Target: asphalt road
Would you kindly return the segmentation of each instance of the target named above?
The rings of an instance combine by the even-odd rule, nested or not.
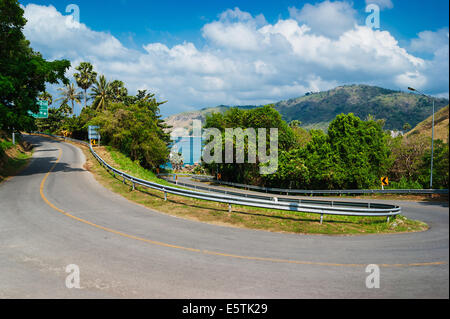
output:
[[[0,298],[449,298],[449,216],[448,205],[427,203],[400,202],[404,215],[427,222],[431,227],[427,232],[391,235],[331,236],[286,234],[250,230],[206,224],[165,215],[137,205],[102,187],[83,167],[85,159],[82,151],[73,145],[36,136],[27,136],[36,147],[32,162],[20,175],[0,184]],[[380,264],[380,288],[366,289],[367,264]],[[66,287],[66,266],[70,264],[77,264],[80,270],[80,289]]]

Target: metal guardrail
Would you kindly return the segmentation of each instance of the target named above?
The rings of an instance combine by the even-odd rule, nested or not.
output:
[[[285,193],[286,195],[293,194],[311,194],[309,195],[318,194],[375,194],[379,193],[384,194],[448,194],[449,190],[447,189],[383,189],[385,190],[377,189],[366,189],[344,190],[306,190],[292,189],[274,188],[251,185],[229,182],[221,181],[205,176],[198,176],[192,175],[192,178],[203,181],[207,181],[215,183],[239,188],[250,189],[254,190],[263,191],[267,193]]]
[[[80,143],[88,145],[92,154],[105,169],[109,171],[115,176],[117,175],[121,177],[123,184],[127,181],[132,183],[133,190],[138,185],[164,192],[164,199],[167,200],[167,194],[171,194],[204,200],[224,203],[228,204],[228,209],[231,214],[233,205],[248,206],[255,207],[299,212],[304,212],[320,214],[320,223],[322,223],[324,215],[368,216],[375,217],[387,217],[387,222],[391,216],[395,216],[401,213],[401,207],[393,205],[373,203],[349,202],[318,200],[287,200],[275,197],[270,200],[266,197],[260,198],[254,195],[242,196],[242,195],[210,193],[202,192],[159,184],[141,179],[128,174],[113,167],[100,157],[89,143],[65,137],[57,136],[49,134],[43,134],[53,137]],[[39,134],[43,133],[35,132]]]

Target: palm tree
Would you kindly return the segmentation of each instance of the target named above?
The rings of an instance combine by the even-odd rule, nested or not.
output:
[[[87,105],[87,91],[96,81],[97,73],[93,71],[93,67],[91,63],[87,62],[81,62],[80,65],[75,69],[80,72],[79,73],[75,73],[74,76],[76,80],[78,86],[84,90],[84,107],[88,106]]]
[[[62,92],[59,94],[62,96],[55,101],[63,100],[62,101],[61,105],[66,104],[70,101],[72,106],[71,108],[71,112],[73,115],[74,107],[74,102],[80,103],[81,94],[80,96],[80,94],[73,83],[69,83],[71,84],[68,84],[64,87],[57,89]]]
[[[65,115],[70,114],[71,112],[71,110],[70,105],[69,107],[67,103],[62,103],[58,110]]]
[[[110,89],[110,83],[107,82],[105,76],[101,74],[98,81],[96,81],[92,89],[91,97],[95,99],[92,105],[96,110],[100,110],[105,109],[107,108],[108,104],[112,97],[112,93]]]
[[[290,127],[298,127],[300,126],[302,122],[298,120],[292,120],[289,124]]]
[[[40,93],[38,97],[40,100],[47,101],[49,106],[50,105],[51,105],[53,101],[53,98],[51,94],[46,91],[45,91],[41,93]]]
[[[114,103],[115,102],[123,102],[125,97],[128,95],[128,91],[125,87],[123,82],[119,80],[115,80],[109,83],[109,88],[111,92],[111,97]]]

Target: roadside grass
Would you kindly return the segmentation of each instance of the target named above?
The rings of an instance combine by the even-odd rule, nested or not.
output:
[[[176,186],[168,182],[163,179],[158,178],[155,173],[142,167],[137,161],[133,161],[128,157],[119,151],[109,146],[103,147],[96,147],[95,150],[99,156],[109,163],[115,163],[114,167],[120,170],[133,176],[153,182],[165,185],[174,187]]]
[[[18,174],[25,166],[29,161],[32,155],[32,151],[26,151],[23,147],[19,142],[15,145],[8,139],[0,134],[0,183],[10,177]]]
[[[403,216],[398,216],[387,223],[385,217],[365,217],[324,215],[323,225],[319,223],[321,217],[317,214],[248,207],[233,205],[233,211],[229,213],[227,204],[207,201],[168,194],[168,200],[164,202],[164,193],[154,190],[139,186],[133,191],[130,183],[124,184],[120,177],[115,177],[104,169],[91,154],[88,147],[77,145],[84,151],[87,161],[84,167],[94,174],[95,178],[104,186],[113,191],[134,202],[163,213],[183,218],[215,224],[269,231],[310,234],[345,235],[392,233],[425,231],[429,227],[423,222],[410,220]],[[172,186],[173,185],[156,177],[154,173],[144,169],[138,164],[111,147],[97,147],[96,152],[114,167],[141,178]]]

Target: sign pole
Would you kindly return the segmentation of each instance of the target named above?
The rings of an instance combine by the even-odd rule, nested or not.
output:
[[[13,126],[12,135],[12,142],[14,146],[15,144],[15,133],[14,128]]]

